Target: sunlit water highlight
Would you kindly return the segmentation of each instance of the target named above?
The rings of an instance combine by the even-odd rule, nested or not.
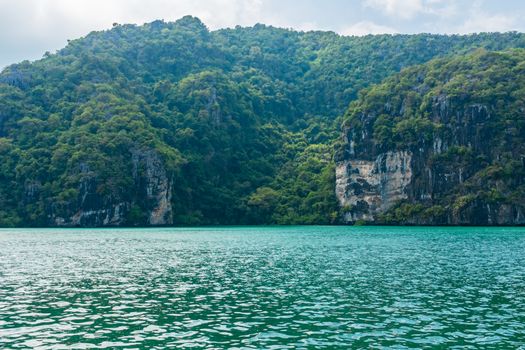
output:
[[[0,230],[0,348],[82,349],[87,348],[258,348],[262,349],[349,348],[482,348],[486,349],[525,348],[525,228],[274,227],[232,228],[166,229],[144,229]]]

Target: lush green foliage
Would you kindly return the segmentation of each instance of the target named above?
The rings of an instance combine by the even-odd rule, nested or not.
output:
[[[116,25],[112,30],[92,33],[84,38],[70,41],[67,47],[36,62],[25,62],[7,67],[0,76],[0,225],[49,225],[51,215],[66,215],[78,209],[81,179],[89,176],[96,180],[96,192],[110,203],[127,202],[132,204],[127,215],[129,224],[144,224],[146,208],[134,183],[131,154],[134,149],[150,149],[159,154],[173,183],[173,211],[175,224],[303,223],[329,223],[337,221],[338,209],[334,196],[333,145],[338,136],[338,117],[362,88],[377,82],[407,66],[424,62],[437,56],[467,52],[480,46],[491,50],[525,46],[525,36],[515,33],[460,36],[414,35],[344,37],[328,32],[298,32],[259,25],[211,32],[196,18],[186,17],[174,23],[154,22],[143,26]],[[432,131],[436,126],[428,123],[414,112],[413,123],[378,124],[377,139],[391,140],[391,132],[409,135]],[[494,71],[488,79],[505,79],[507,73]],[[462,77],[458,76],[452,82],[460,95]],[[376,87],[368,92],[383,96],[388,92]]]
[[[371,125],[373,137],[367,140],[368,145],[356,144],[355,149],[365,147],[372,154],[388,150],[410,150],[414,154],[413,165],[419,167],[421,174],[415,174],[421,178],[429,174],[425,190],[429,198],[422,199],[415,195],[406,202],[401,203],[383,217],[382,221],[398,223],[415,222],[446,222],[448,217],[461,216],[465,210],[476,210],[480,205],[498,207],[505,206],[510,213],[513,208],[525,209],[525,49],[515,49],[502,52],[477,51],[472,54],[434,60],[426,64],[405,69],[402,73],[389,78],[383,83],[364,90],[359,100],[353,102],[347,113],[345,123],[347,130],[358,133]],[[420,193],[416,183],[415,193]]]

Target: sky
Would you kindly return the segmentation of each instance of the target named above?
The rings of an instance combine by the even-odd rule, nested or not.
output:
[[[53,52],[65,46],[68,40],[84,36],[91,31],[109,29],[113,23],[130,23],[141,24],[158,19],[173,21],[185,15],[192,15],[200,18],[211,30],[239,25],[249,26],[259,23],[299,30],[330,30],[345,35],[359,35],[389,33],[458,33],[463,34],[476,32],[511,31],[525,32],[525,0],[519,0],[0,0],[0,68],[26,59],[33,60],[41,58],[45,51]]]

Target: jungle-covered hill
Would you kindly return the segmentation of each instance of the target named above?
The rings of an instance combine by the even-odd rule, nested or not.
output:
[[[427,62],[435,58],[455,55],[460,58],[475,50],[497,51],[525,47],[525,35],[517,33],[492,33],[462,36],[421,35],[390,35],[347,37],[328,32],[300,32],[261,25],[211,31],[198,19],[187,16],[175,22],[156,21],[142,26],[122,25],[75,40],[56,53],[46,53],[42,60],[11,65],[0,74],[0,226],[53,226],[247,224],[335,223],[340,221],[342,210],[335,195],[335,151],[341,149],[340,125],[350,102],[358,98],[358,92],[410,66]]]

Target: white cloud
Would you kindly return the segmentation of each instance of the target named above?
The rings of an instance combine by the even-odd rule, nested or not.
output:
[[[366,0],[364,4],[367,7],[373,8],[390,15],[398,16],[404,19],[409,19],[419,12],[423,11],[423,4],[422,0]]]
[[[394,19],[399,18],[405,20],[413,19],[416,15],[421,14],[432,15],[440,17],[449,17],[458,14],[458,9],[457,2],[453,0],[365,0],[364,5],[366,7],[378,10],[383,13],[394,18]]]
[[[474,2],[464,22],[452,32],[462,34],[484,32],[502,32],[516,30],[519,20],[518,16],[511,14],[501,14],[495,13],[491,14],[482,10],[481,2]]]
[[[27,5],[29,10],[36,5],[44,4],[44,17],[54,17],[57,13],[62,14],[71,21],[87,22],[92,26],[94,24],[107,26],[115,22],[140,24],[158,19],[173,20],[189,14],[199,17],[211,27],[215,28],[231,26],[238,24],[251,24],[252,20],[258,16],[263,0],[195,0],[191,1],[183,0],[110,0],[16,0]],[[0,0],[0,3],[6,1]]]
[[[462,34],[472,33],[487,32],[503,32],[515,30],[516,26],[515,25],[517,21],[516,17],[511,17],[497,14],[493,15],[475,16],[467,19],[465,23],[461,26],[460,26],[456,32]]]
[[[361,21],[350,26],[343,28],[338,32],[343,35],[354,36],[362,36],[370,34],[393,34],[399,32],[393,28],[387,26],[379,25],[375,23],[368,21]]]

